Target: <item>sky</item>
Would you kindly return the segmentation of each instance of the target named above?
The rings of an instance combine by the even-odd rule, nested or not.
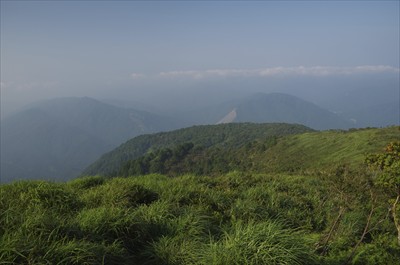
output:
[[[238,78],[242,81],[263,80],[267,83],[272,78],[289,78],[294,76],[327,77],[360,75],[399,74],[399,25],[400,1],[204,1],[7,1],[1,0],[1,93],[2,115],[33,101],[48,98],[64,96],[78,96],[147,99],[174,91],[201,89],[203,84],[235,83]]]

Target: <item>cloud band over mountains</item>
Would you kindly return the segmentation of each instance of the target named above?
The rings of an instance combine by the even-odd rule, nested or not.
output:
[[[201,79],[208,78],[241,77],[262,77],[285,76],[315,76],[319,77],[337,75],[369,74],[382,73],[400,73],[400,69],[391,66],[379,65],[362,65],[364,66],[344,67],[320,66],[315,66],[307,67],[303,66],[291,67],[277,67],[254,69],[222,69],[200,70],[167,71],[158,73],[154,76],[146,76],[145,74],[137,73],[132,73],[130,78],[137,79],[149,77],[168,78],[173,79],[178,78]]]

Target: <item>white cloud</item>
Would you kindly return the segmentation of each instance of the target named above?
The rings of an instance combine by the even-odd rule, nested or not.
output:
[[[395,68],[390,66],[379,65],[375,66],[370,66],[366,65],[364,66],[358,66],[354,69],[357,71],[367,73],[376,73],[389,72],[398,73],[400,72],[399,68]]]
[[[141,79],[145,77],[145,75],[140,73],[133,73],[129,76],[133,79]]]
[[[210,69],[212,70],[197,71],[193,70],[183,71],[175,71],[163,72],[159,73],[158,77],[169,78],[175,78],[184,77],[196,79],[200,79],[210,77],[219,77],[240,76],[250,76],[254,75],[253,70],[248,70],[226,69]]]
[[[343,75],[362,74],[385,73],[398,73],[400,72],[399,68],[381,65],[363,65],[365,66],[345,67],[317,66],[307,67],[303,66],[291,67],[276,67],[257,69],[215,69],[199,71],[194,70],[180,71],[174,71],[162,72],[158,74],[158,77],[167,78],[187,78],[198,79],[218,77],[260,77],[283,76],[322,76]]]
[[[187,77],[191,78],[198,79],[202,78],[206,76],[206,71],[170,71],[168,72],[163,72],[159,73],[160,78],[161,77],[168,78],[183,77]]]

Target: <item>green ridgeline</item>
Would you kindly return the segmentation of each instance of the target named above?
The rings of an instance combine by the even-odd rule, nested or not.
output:
[[[274,146],[264,153],[256,155],[256,160],[261,161],[261,166],[268,170],[285,172],[289,171],[306,170],[316,170],[325,168],[333,165],[344,164],[352,166],[358,166],[362,164],[367,154],[372,153],[381,152],[389,142],[400,141],[400,127],[395,126],[384,128],[372,128],[344,131],[326,131],[311,133],[306,133],[283,138]]]
[[[267,123],[263,124],[247,123],[234,123],[230,124],[210,125],[197,126],[181,129],[175,131],[138,136],[128,141],[112,151],[105,154],[83,171],[82,175],[96,175],[115,176],[124,164],[128,161],[135,159],[152,152],[156,152],[161,149],[166,148],[173,148],[179,145],[190,142],[197,146],[208,148],[237,149],[257,139],[264,139],[268,137],[274,137],[315,131],[302,125],[278,123]]]
[[[323,171],[343,164],[354,168],[362,166],[364,159],[367,154],[381,151],[390,141],[400,141],[399,127],[389,127],[382,129],[367,129],[347,131],[328,131],[297,134],[283,137],[271,136],[247,142],[239,147],[222,148],[218,146],[205,147],[200,145],[195,146],[192,142],[178,145],[172,148],[164,148],[124,163],[113,175],[118,176],[129,176],[153,173],[166,174],[170,176],[177,176],[183,174],[210,175],[216,175],[235,170],[263,173],[268,172],[303,173],[308,172]]]

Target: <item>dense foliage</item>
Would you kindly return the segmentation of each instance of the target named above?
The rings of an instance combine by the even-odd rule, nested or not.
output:
[[[131,176],[155,173],[166,174],[169,176],[178,176],[183,174],[208,175],[217,175],[235,170],[244,171],[254,171],[257,164],[252,158],[255,153],[263,152],[269,147],[276,144],[276,136],[270,137],[258,144],[258,141],[251,142],[239,148],[228,148],[212,147],[208,148],[201,146],[196,146],[192,143],[187,143],[171,148],[165,148],[155,151],[133,160],[126,162],[115,175],[122,176]]]

